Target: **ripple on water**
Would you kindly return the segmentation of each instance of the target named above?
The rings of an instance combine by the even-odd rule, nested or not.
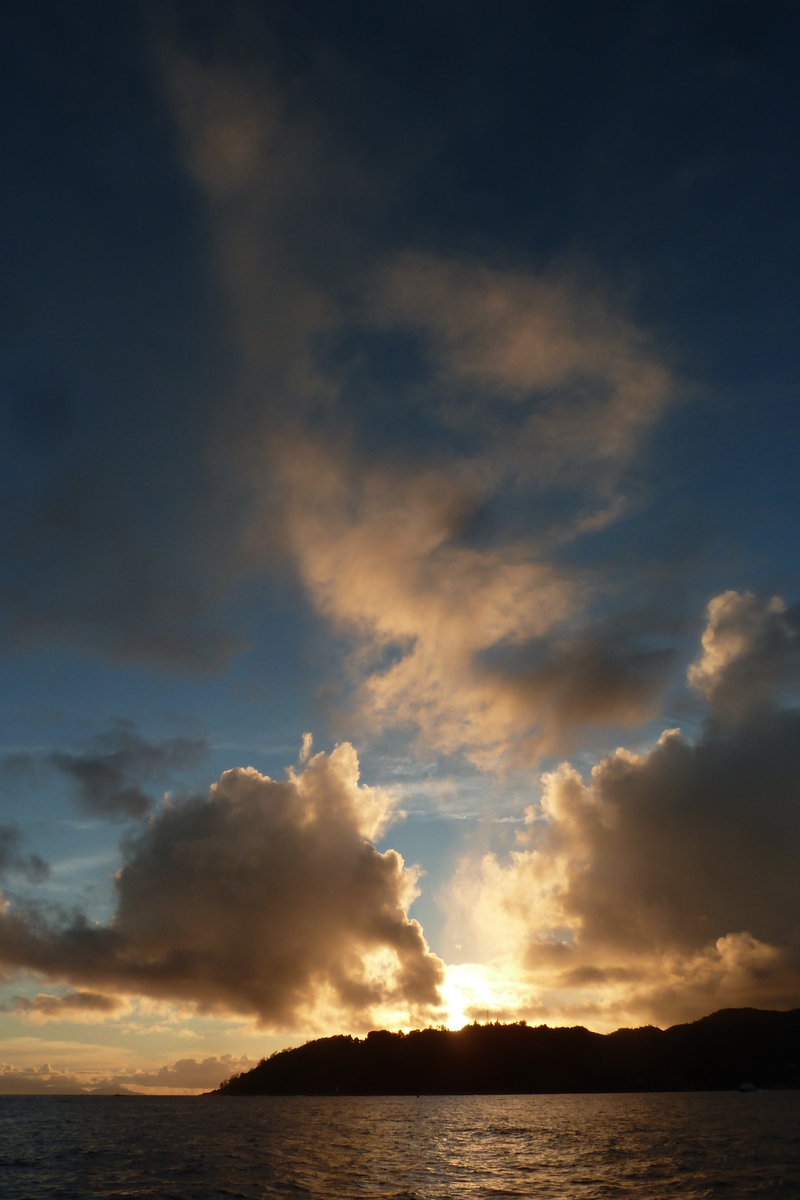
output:
[[[427,1200],[530,1197],[546,1200],[655,1200],[753,1196],[797,1200],[800,1193],[800,1092],[642,1095],[376,1098],[204,1098],[0,1097],[0,1192],[4,1200],[51,1198],[173,1197],[177,1200],[214,1197],[268,1198]]]

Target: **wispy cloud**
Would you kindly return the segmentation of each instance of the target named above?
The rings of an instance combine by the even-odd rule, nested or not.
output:
[[[43,883],[50,873],[50,866],[37,854],[22,854],[21,849],[23,839],[19,830],[10,826],[0,825],[0,878],[12,874],[21,875],[31,883]]]
[[[143,789],[145,784],[166,781],[174,772],[194,766],[207,755],[207,745],[203,739],[174,738],[155,743],[138,734],[129,722],[118,722],[112,730],[97,737],[91,750],[78,753],[54,751],[47,756],[46,762],[72,782],[79,811],[91,816],[122,817],[143,817],[152,805],[154,797]]]
[[[593,598],[590,583],[552,562],[553,544],[606,527],[626,510],[618,485],[644,438],[676,398],[676,381],[646,336],[607,299],[575,277],[545,275],[428,253],[378,251],[359,238],[352,219],[368,190],[345,156],[335,161],[321,115],[285,98],[267,75],[236,74],[167,50],[162,60],[187,166],[205,198],[233,328],[256,400],[239,413],[240,431],[226,436],[227,453],[251,483],[254,506],[239,543],[243,557],[266,566],[281,555],[292,563],[313,604],[352,643],[345,664],[354,698],[349,721],[366,734],[399,726],[439,753],[462,752],[485,769],[554,748],[570,724],[637,723],[651,713],[658,679],[583,641],[561,649],[570,703],[553,707],[535,686],[486,669],[481,656],[498,645],[520,646],[582,624]],[[348,344],[358,363],[369,363],[375,333],[412,337],[420,367],[411,384],[391,384],[391,406],[420,436],[399,450],[386,437],[365,445],[361,428],[372,420],[363,387],[381,391],[369,378],[357,387],[337,348]],[[554,489],[569,497],[568,513],[481,541],[470,533],[478,516],[510,490],[521,497]],[[321,271],[308,250],[321,240],[330,254],[336,228],[352,253]],[[316,198],[327,180],[325,221]],[[597,687],[603,670],[614,687]]]

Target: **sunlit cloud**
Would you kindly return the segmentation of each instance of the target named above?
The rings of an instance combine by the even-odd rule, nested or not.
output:
[[[796,800],[800,768],[800,719],[796,710],[775,707],[768,694],[786,674],[777,669],[775,638],[762,639],[760,655],[753,635],[785,612],[779,601],[758,607],[753,599],[730,593],[711,604],[702,655],[688,672],[695,685],[701,680],[727,720],[720,725],[714,708],[701,735],[691,743],[677,730],[667,730],[647,754],[619,749],[593,767],[588,782],[567,762],[543,776],[541,802],[526,809],[526,825],[506,861],[493,854],[463,860],[442,898],[449,914],[451,947],[458,944],[461,957],[492,965],[495,973],[538,995],[538,1007],[520,999],[520,1014],[550,1012],[559,1019],[571,1019],[590,1002],[595,1019],[608,1023],[650,1020],[660,1023],[695,1017],[719,1007],[765,1003],[782,1008],[800,1000],[800,905],[795,866],[800,846],[800,828]],[[742,691],[758,684],[758,708],[730,701],[739,663]],[[721,609],[730,617],[724,652],[716,653]],[[739,612],[744,631],[734,632],[735,614]],[[786,640],[785,656],[794,653],[792,640]]]
[[[404,163],[363,153],[299,75],[268,68],[269,51],[236,56],[176,35],[155,46],[164,155],[183,217],[191,213],[192,288],[202,276],[217,344],[206,363],[191,314],[186,320],[208,390],[174,370],[185,346],[168,345],[159,391],[145,372],[123,404],[100,367],[83,382],[110,400],[73,418],[69,393],[55,389],[40,448],[50,464],[73,437],[76,455],[46,470],[3,534],[10,564],[0,606],[15,646],[54,639],[115,662],[226,676],[198,702],[216,735],[141,734],[127,721],[31,752],[11,740],[0,766],[4,800],[58,783],[84,818],[46,864],[27,840],[38,835],[22,810],[0,828],[0,964],[8,1023],[27,1032],[96,1024],[113,1037],[201,1040],[194,1025],[218,1020],[228,1041],[480,1020],[579,1022],[598,1028],[690,1018],[728,1004],[800,1004],[798,853],[800,614],[782,599],[730,589],[710,598],[698,656],[674,688],[695,584],[674,573],[689,598],[663,619],[653,614],[668,567],[658,530],[626,536],[650,495],[650,448],[680,443],[681,359],[620,297],[636,285],[534,237],[511,240],[414,220],[411,191],[385,199]],[[101,1070],[67,1056],[45,1060],[42,1037],[5,1068],[13,1091],[96,1086],[192,1091],[251,1061],[215,1053],[175,1062],[112,1060]],[[274,677],[277,719],[238,720],[227,695],[245,687],[232,660],[273,618],[266,596],[273,584],[290,592],[294,611],[269,637],[295,639]],[[471,826],[421,866],[384,847],[408,802]],[[412,918],[433,895],[445,913],[443,947]],[[180,778],[214,753],[216,783],[184,795]],[[291,735],[294,765],[277,781],[247,763],[270,764]],[[32,443],[25,415],[26,383],[11,415]],[[76,335],[73,359],[91,358]]]
[[[339,1023],[366,1025],[383,1012],[407,1021],[439,1010],[442,962],[428,950],[420,925],[406,914],[417,893],[418,872],[391,849],[381,855],[371,843],[397,814],[392,792],[359,783],[358,757],[348,743],[328,754],[317,754],[279,783],[250,768],[227,771],[206,796],[167,804],[136,839],[126,841],[124,863],[116,877],[117,909],[109,926],[91,924],[81,914],[55,921],[45,913],[6,906],[0,920],[0,960],[7,970],[21,969],[80,989],[65,997],[40,996],[16,1006],[30,1016],[74,1015],[92,1007],[105,1012],[116,1003],[104,993],[122,992],[185,1003],[201,1013],[242,1013],[273,1029],[311,1028]]]
[[[477,431],[487,448],[485,463],[543,486],[563,477],[584,490],[608,488],[645,433],[675,399],[675,380],[647,343],[643,333],[577,279],[546,277],[469,262],[409,253],[385,271],[380,314],[417,330],[426,340],[436,376],[442,418],[449,426]],[[612,517],[619,502],[604,511],[605,520]],[[600,464],[610,475],[592,474]]]
[[[234,333],[257,397],[226,441],[226,452],[252,486],[253,510],[238,544],[254,567],[279,557],[292,563],[314,606],[350,644],[346,655],[349,726],[369,735],[397,726],[437,753],[462,753],[484,770],[534,758],[571,742],[572,727],[638,723],[651,715],[662,680],[600,644],[585,630],[594,592],[588,580],[551,563],[548,550],[568,537],[587,536],[620,518],[627,504],[617,487],[640,443],[676,398],[676,381],[645,335],[597,291],[566,275],[559,278],[411,251],[376,262],[374,254],[356,252],[330,274],[315,268],[309,254],[322,225],[314,198],[332,165],[330,144],[309,111],[285,101],[266,76],[236,75],[165,50],[163,64],[188,169],[205,198]],[[377,330],[416,337],[424,375],[407,396],[400,391],[392,401],[413,422],[417,412],[445,435],[464,434],[464,448],[440,453],[422,440],[416,451],[399,454],[385,441],[367,452],[359,443],[359,403],[328,352],[343,339],[372,337]],[[468,532],[477,514],[510,487],[522,496],[556,487],[573,491],[569,513],[483,545]],[[484,657],[495,648],[522,648],[552,636],[560,629],[562,669],[550,662],[549,675],[564,675],[565,703],[552,703],[550,679],[525,678]],[[325,245],[330,249],[330,223],[350,221],[339,200],[362,183],[338,160],[326,202]]]
[[[770,701],[778,688],[800,684],[800,610],[789,608],[780,596],[763,600],[750,593],[728,591],[710,600],[707,612],[708,622],[702,637],[702,654],[689,670],[689,684],[708,700],[718,714],[735,718]]]

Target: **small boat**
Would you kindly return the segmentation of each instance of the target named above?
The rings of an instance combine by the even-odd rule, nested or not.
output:
[[[748,1093],[757,1091],[756,1086],[751,1082],[744,1082],[738,1087],[739,1092]]]

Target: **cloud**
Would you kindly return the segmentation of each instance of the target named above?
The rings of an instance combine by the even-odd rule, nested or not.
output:
[[[480,261],[378,247],[354,225],[354,215],[374,204],[374,196],[321,114],[284,92],[270,74],[202,63],[172,48],[163,52],[164,75],[187,168],[205,198],[233,330],[258,402],[238,411],[238,431],[220,431],[221,442],[252,488],[251,519],[239,533],[242,557],[267,570],[281,557],[291,563],[314,606],[346,640],[345,685],[353,697],[348,716],[366,733],[400,726],[440,753],[462,752],[482,768],[542,753],[563,742],[573,705],[549,705],[543,688],[485,670],[481,657],[497,646],[518,647],[546,637],[566,620],[579,627],[593,596],[588,580],[550,562],[554,544],[601,529],[621,516],[627,505],[617,486],[647,434],[675,399],[675,380],[644,334],[605,297],[576,278],[499,268]],[[657,685],[646,671],[587,649],[584,629],[572,650],[561,651],[580,723],[637,722],[651,714]],[[511,492],[520,509],[546,492],[556,497],[557,516],[534,518],[480,539],[473,533],[481,515],[502,508]],[[385,338],[405,338],[416,370],[385,375]],[[597,680],[603,670],[616,689],[607,707]],[[576,633],[560,629],[562,643]]]
[[[410,253],[402,256],[385,271],[379,315],[412,326],[425,337],[439,387],[449,384],[457,390],[441,413],[449,425],[472,427],[486,439],[503,466],[547,484],[580,471],[580,487],[588,486],[587,469],[592,462],[624,466],[644,433],[674,400],[674,379],[652,351],[641,331],[578,281],[492,267],[481,263]],[[499,421],[498,406],[506,406]]]
[[[535,562],[522,546],[481,550],[458,544],[455,537],[462,494],[457,482],[435,471],[413,478],[386,470],[351,470],[346,462],[336,463],[324,449],[307,446],[302,457],[288,461],[282,468],[289,498],[287,521],[302,578],[318,606],[337,628],[354,636],[355,644],[350,663],[359,687],[358,715],[374,729],[392,725],[417,727],[427,742],[448,753],[461,749],[482,761],[504,749],[515,730],[513,716],[500,688],[484,680],[473,659],[501,639],[514,643],[543,634],[574,605],[574,589],[546,565]]]
[[[13,873],[23,875],[30,883],[42,883],[50,873],[50,866],[36,854],[22,855],[19,850],[22,837],[19,831],[13,827],[2,825],[0,829],[0,877]]]
[[[278,468],[283,486],[288,542],[293,548],[300,576],[320,612],[352,642],[347,664],[355,696],[350,717],[371,732],[400,727],[412,731],[421,745],[448,754],[461,752],[481,768],[490,768],[571,746],[577,729],[614,723],[634,725],[652,715],[669,659],[668,653],[641,650],[631,637],[623,639],[586,621],[592,593],[586,581],[547,562],[536,543],[523,539],[478,546],[462,536],[464,521],[476,504],[471,468],[411,470],[377,465],[368,468],[344,454],[337,459],[329,448],[306,442],[299,454],[288,455]]]
[[[38,1023],[49,1021],[87,1021],[94,1023],[102,1016],[116,1015],[127,1006],[123,997],[79,990],[70,992],[63,995],[40,993],[32,998],[17,996],[10,1002],[2,1006],[2,1011],[23,1015]]]
[[[346,743],[328,755],[316,754],[301,771],[278,783],[249,768],[226,771],[207,796],[167,805],[136,838],[125,843],[125,862],[116,877],[117,909],[109,926],[91,924],[79,916],[58,926],[44,916],[7,908],[0,918],[0,961],[8,968],[27,968],[38,975],[84,988],[133,993],[192,1004],[201,1012],[236,1012],[254,1016],[264,1027],[287,1028],[341,1020],[363,1025],[379,1011],[415,1019],[438,1010],[442,964],[427,948],[420,926],[406,915],[416,893],[417,872],[392,850],[380,854],[371,843],[392,817],[393,797],[386,791],[360,784],[356,752]]]
[[[206,470],[188,436],[172,449],[168,472],[159,461],[168,440],[153,432],[159,420],[136,395],[140,428],[151,432],[150,442],[138,452],[125,427],[134,407],[114,406],[118,434],[97,447],[83,447],[79,461],[71,449],[33,489],[17,490],[0,529],[3,545],[0,579],[0,639],[18,648],[59,639],[79,648],[91,648],[124,662],[156,662],[160,667],[206,673],[217,669],[245,644],[225,628],[220,613],[235,569],[217,532],[230,521],[225,495],[209,483],[203,495],[195,494]],[[142,492],[141,474],[161,480],[155,491]],[[169,421],[178,427],[186,418],[184,413],[170,412]],[[206,571],[213,557],[220,575]],[[102,429],[106,415],[92,414]]]
[[[193,1059],[182,1059],[170,1066],[166,1065],[154,1070],[140,1069],[105,1075],[84,1071],[78,1072],[65,1068],[55,1068],[47,1062],[37,1067],[29,1066],[21,1067],[0,1063],[0,1094],[87,1094],[196,1092],[212,1090],[230,1076],[250,1069],[258,1064],[246,1055],[238,1057],[228,1054],[210,1056],[199,1062]]]
[[[269,67],[203,62],[164,39],[160,46],[162,77],[186,171],[208,203],[216,267],[246,369],[259,384],[257,406],[237,396],[230,424],[217,425],[213,433],[246,459],[253,453],[252,437],[268,439],[270,423],[290,424],[314,396],[322,380],[315,368],[309,339],[318,338],[337,318],[340,302],[337,294],[354,270],[350,264],[358,242],[357,219],[347,200],[363,208],[365,197],[363,181],[352,196],[353,173],[346,144],[336,144],[321,112],[309,108],[289,89],[281,88]]]
[[[489,854],[478,863],[464,859],[444,898],[450,914],[450,937],[469,949],[476,960],[503,958],[536,1004],[570,1015],[589,1002],[610,1024],[626,1019],[678,1020],[727,1005],[756,1004],[784,1007],[800,1004],[800,890],[796,866],[800,852],[800,713],[797,709],[745,703],[736,697],[763,697],[762,684],[787,677],[795,648],[783,623],[785,606],[727,593],[711,602],[700,663],[689,670],[693,683],[702,682],[714,703],[723,694],[727,713],[738,713],[736,721],[710,719],[695,742],[670,729],[647,754],[619,749],[593,767],[587,783],[568,762],[543,776],[542,802],[527,809],[526,828],[506,863]]]
[[[98,1085],[109,1089],[121,1086],[138,1090],[145,1089],[175,1090],[179,1089],[212,1090],[234,1074],[250,1070],[258,1064],[246,1055],[239,1057],[225,1054],[218,1057],[210,1056],[199,1062],[194,1059],[181,1059],[171,1066],[163,1066],[157,1071],[140,1071],[120,1073]]]
[[[46,760],[73,783],[77,806],[86,814],[96,816],[125,817],[143,817],[152,804],[152,797],[143,790],[143,784],[165,781],[174,772],[196,765],[208,753],[205,740],[181,737],[153,743],[136,733],[127,722],[119,722],[113,730],[96,738],[93,751],[80,754],[53,751]]]
[[[752,594],[728,591],[710,600],[707,611],[708,623],[702,637],[702,654],[689,670],[689,684],[705,698],[719,714],[736,718],[751,708],[769,703],[782,685],[798,685],[800,681],[800,605],[790,609],[779,596],[763,601]]]
[[[531,732],[541,716],[529,697],[480,671],[475,660],[491,645],[542,637],[564,616],[576,617],[590,601],[589,589],[550,561],[553,540],[601,529],[626,510],[619,484],[645,437],[673,399],[674,381],[646,336],[605,297],[576,277],[503,268],[466,256],[401,251],[378,227],[397,203],[396,184],[381,188],[353,134],[329,119],[331,111],[253,52],[241,59],[190,54],[161,42],[163,90],[174,121],[176,148],[205,203],[213,258],[226,309],[220,361],[235,343],[236,364],[222,404],[213,370],[213,395],[198,396],[192,380],[176,391],[169,366],[167,395],[154,384],[128,392],[114,376],[113,437],[107,436],[106,412],[83,412],[96,381],[63,381],[75,410],[75,428],[96,427],[103,436],[70,444],[5,538],[7,573],[0,582],[0,603],[10,640],[66,638],[127,661],[153,660],[171,669],[217,670],[245,643],[226,626],[241,583],[292,563],[314,606],[357,643],[346,664],[360,696],[355,711],[381,729],[393,713],[437,750],[463,748],[473,760],[489,765]],[[482,541],[470,534],[481,515],[556,488],[559,520],[527,519]],[[384,335],[414,341],[423,369],[419,381],[379,388],[374,378],[386,357],[375,345]],[[122,783],[110,805],[132,813],[147,808],[143,788]],[[103,797],[76,776],[84,803],[107,805]],[[370,588],[392,603],[377,621]],[[366,361],[373,370],[362,387],[353,364]],[[62,761],[62,770],[89,771],[90,763]],[[387,672],[375,668],[388,657],[405,659]],[[454,619],[443,643],[443,616],[450,605]],[[392,539],[398,544],[398,564],[389,562]]]
[[[577,731],[593,725],[636,725],[657,712],[656,700],[673,657],[672,650],[644,650],[622,637],[598,629],[595,636],[569,641],[554,639],[529,646],[501,647],[485,656],[485,671],[516,698],[521,715],[527,710],[529,721],[541,730],[539,744],[551,751],[572,741]]]
[[[39,1067],[19,1067],[0,1063],[0,1094],[7,1095],[80,1094],[86,1090],[84,1078],[68,1070],[54,1068],[49,1064],[43,1064]]]

